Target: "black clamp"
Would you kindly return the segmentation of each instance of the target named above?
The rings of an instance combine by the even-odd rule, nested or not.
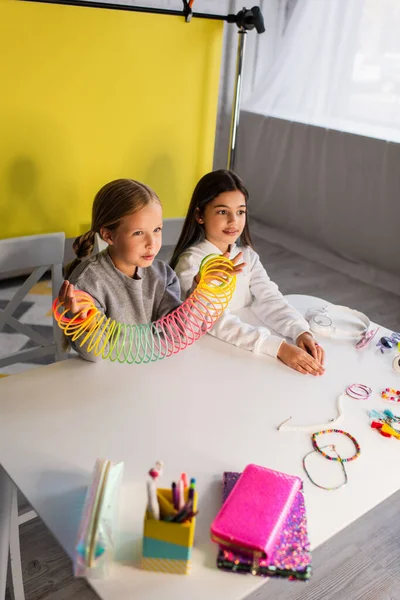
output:
[[[183,0],[183,14],[185,18],[186,23],[189,23],[192,19],[193,13],[192,8],[194,1],[195,0]]]

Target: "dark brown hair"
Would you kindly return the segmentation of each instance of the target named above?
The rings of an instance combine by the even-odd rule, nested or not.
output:
[[[73,248],[77,258],[70,263],[65,268],[65,278],[67,279],[80,261],[88,256],[92,253],[95,241],[95,233],[100,234],[100,229],[105,228],[111,230],[116,230],[122,219],[126,216],[135,213],[153,201],[160,202],[159,198],[151,188],[137,181],[129,179],[119,179],[110,182],[103,186],[96,195],[93,203],[92,212],[92,222],[91,229],[84,234],[76,238],[73,244]]]
[[[247,205],[249,197],[248,191],[240,177],[230,170],[217,170],[207,174],[200,179],[193,193],[180,237],[174,251],[170,264],[174,270],[182,253],[187,249],[205,239],[204,227],[197,220],[196,216],[202,216],[206,205],[224,192],[234,191],[238,190],[244,195],[246,204]],[[240,245],[253,247],[248,224],[248,220],[246,217],[246,223],[240,238]]]

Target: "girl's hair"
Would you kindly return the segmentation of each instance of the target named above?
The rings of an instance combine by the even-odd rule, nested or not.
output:
[[[92,220],[91,229],[84,234],[76,238],[73,244],[73,248],[77,258],[70,263],[65,268],[65,278],[67,279],[80,261],[88,256],[92,253],[95,241],[95,233],[100,234],[100,229],[105,228],[111,230],[116,230],[122,219],[126,216],[135,213],[153,201],[160,202],[159,198],[151,188],[137,181],[129,179],[118,179],[105,184],[96,195],[93,203],[92,212]]]
[[[202,215],[207,204],[223,193],[238,190],[244,195],[246,204],[247,205],[249,197],[248,191],[240,177],[230,170],[217,170],[207,174],[200,179],[193,193],[180,237],[174,251],[170,264],[174,270],[182,253],[191,246],[197,244],[205,239],[204,227],[197,222],[197,217]],[[248,220],[246,217],[246,223],[240,238],[240,245],[253,247],[248,224]]]

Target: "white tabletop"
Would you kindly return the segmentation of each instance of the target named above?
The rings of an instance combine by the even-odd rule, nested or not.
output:
[[[162,597],[197,600],[241,599],[265,582],[261,578],[223,573],[215,568],[217,549],[209,537],[210,524],[221,505],[221,474],[226,470],[240,471],[250,462],[303,477],[311,543],[315,548],[400,488],[399,460],[400,445],[397,440],[383,438],[369,427],[367,409],[397,408],[379,399],[382,387],[400,387],[400,376],[391,369],[392,354],[381,355],[374,343],[357,353],[353,341],[321,340],[326,350],[326,374],[321,377],[302,376],[275,360],[245,352],[207,336],[178,356],[150,365],[139,366],[119,365],[106,361],[92,365],[77,358],[0,380],[0,462],[71,557],[85,491],[97,456],[125,462],[121,509],[121,530],[118,540],[117,560],[110,579],[90,582],[103,600],[154,600]],[[197,523],[192,573],[188,576],[157,574],[138,569],[146,497],[145,484],[147,471],[160,458],[165,464],[163,480],[167,486],[184,471],[197,479],[200,512]],[[337,396],[354,381],[373,387],[374,394],[369,401],[344,400],[344,419],[337,425],[356,437],[362,448],[361,457],[347,465],[349,481],[346,487],[334,492],[320,490],[308,481],[302,468],[302,456],[311,449],[310,434],[278,432],[275,426],[291,415],[296,424],[322,423],[335,416]],[[340,467],[320,458],[309,464],[316,478],[322,477],[327,485],[337,477]],[[323,306],[324,301],[292,295],[290,301],[304,312],[310,306]]]

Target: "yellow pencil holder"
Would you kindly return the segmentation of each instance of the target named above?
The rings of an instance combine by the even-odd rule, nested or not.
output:
[[[144,522],[143,546],[141,568],[146,570],[179,574],[189,574],[191,567],[191,559],[195,530],[195,517],[184,523],[177,523],[153,519],[146,510]],[[161,515],[165,514],[169,509],[173,513],[172,494],[171,489],[159,488],[157,492]],[[197,495],[195,491],[193,499],[193,513],[197,507]],[[185,502],[188,502],[188,487],[185,491]]]

